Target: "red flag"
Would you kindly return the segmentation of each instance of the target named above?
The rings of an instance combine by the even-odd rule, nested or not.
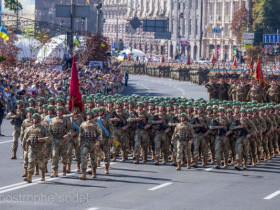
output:
[[[191,54],[188,54],[187,61],[187,65],[190,65],[191,64],[190,55]]]
[[[254,64],[254,62],[252,56],[251,59],[249,71],[249,75],[250,73],[251,77],[254,73],[254,68],[253,70]]]
[[[260,57],[258,57],[257,64],[257,66],[255,74],[255,79],[259,81],[259,83],[263,88],[265,85],[265,83],[263,74],[261,64]]]
[[[80,92],[80,88],[78,74],[76,65],[75,61],[75,57],[73,55],[73,60],[71,74],[70,88],[69,92],[70,96],[69,102],[69,106],[68,110],[71,111],[74,106],[78,106],[80,109],[80,111],[83,111],[83,106],[82,97]]]
[[[212,67],[214,67],[216,62],[215,54],[213,52],[212,59]]]
[[[238,57],[234,56],[233,69],[236,70],[237,68],[237,58]]]

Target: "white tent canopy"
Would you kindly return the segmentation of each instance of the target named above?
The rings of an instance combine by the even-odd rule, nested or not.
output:
[[[18,40],[16,44],[16,45],[19,49],[19,51],[17,57],[18,59],[25,58],[36,58],[39,51],[39,49],[41,45],[40,41],[39,41],[34,38],[26,38],[20,35],[18,35]]]
[[[132,55],[133,57],[136,56],[136,57],[139,56],[137,57],[145,56],[145,53],[140,50],[136,49],[132,49],[132,53],[131,54],[131,50],[130,49],[126,49],[122,51],[121,50],[120,54],[126,54],[127,55],[132,54]]]
[[[57,57],[58,58],[62,59],[67,50],[66,41],[66,35],[61,35],[51,38],[49,42],[42,46],[38,53],[36,63],[47,63],[53,61],[53,58]]]

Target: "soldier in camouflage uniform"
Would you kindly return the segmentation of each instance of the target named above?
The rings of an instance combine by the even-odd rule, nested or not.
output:
[[[73,127],[71,123],[67,118],[63,116],[64,111],[64,107],[60,106],[59,106],[57,107],[56,108],[56,112],[57,116],[52,119],[49,126],[50,128],[50,132],[52,136],[52,167],[53,171],[51,177],[58,177],[58,165],[60,157],[61,157],[61,161],[63,165],[62,176],[66,176],[67,153],[68,142],[70,137],[75,135]]]
[[[169,146],[170,146],[169,142],[167,138],[167,134],[170,130],[167,125],[168,116],[166,114],[165,109],[165,105],[163,102],[159,104],[159,113],[155,115],[151,115],[148,122],[151,126],[152,124],[155,130],[156,130],[154,138],[155,148],[155,165],[159,165],[160,151],[162,151],[163,155],[163,164],[166,164],[168,160],[169,152]]]
[[[171,143],[173,143],[174,139],[177,139],[177,158],[176,156],[177,164],[177,170],[181,170],[181,164],[183,156],[185,153],[187,160],[187,166],[188,170],[191,166],[190,167],[191,159],[191,148],[192,140],[194,133],[194,131],[192,127],[187,121],[187,116],[185,113],[181,113],[180,115],[180,119],[181,123],[180,123],[176,126],[173,134]]]
[[[108,121],[108,119],[105,115],[105,108],[103,107],[99,107],[98,110],[98,114],[99,116],[97,121],[100,121],[96,124],[98,125],[97,128],[100,135],[99,136],[98,140],[100,143],[100,147],[102,151],[104,154],[105,172],[105,174],[109,174],[110,158],[110,147],[112,143],[112,141],[110,137]]]
[[[75,152],[76,164],[77,162],[76,171],[79,172],[80,172],[81,155],[81,151],[79,145],[78,137],[80,126],[83,123],[84,119],[83,115],[80,112],[80,108],[76,106],[74,106],[72,112],[72,114],[67,115],[67,116],[72,124],[74,129],[74,136],[71,137],[69,143],[68,141],[67,156],[68,156],[66,172],[69,173],[71,172],[72,154],[73,148]]]
[[[46,128],[40,124],[41,119],[40,114],[36,113],[32,115],[33,121],[33,125],[27,128],[27,129],[24,135],[23,142],[23,148],[29,147],[27,151],[28,155],[28,176],[24,179],[29,183],[33,182],[32,181],[32,174],[34,173],[34,169],[36,165],[38,165],[40,170],[41,170],[41,181],[45,181],[45,162],[44,158],[45,158],[44,152],[45,148],[45,143],[50,140],[49,134]]]
[[[29,108],[26,108],[27,117],[23,122],[21,126],[21,133],[20,137],[21,141],[21,146],[23,146],[23,138],[26,131],[28,127],[29,127],[34,124],[33,123],[32,116],[34,112],[34,109],[31,107],[27,107]],[[24,166],[24,175],[23,173],[22,177],[27,177],[27,171],[28,161],[27,148],[23,148],[23,152]],[[36,167],[36,172],[34,173],[38,172],[38,170]]]
[[[127,122],[126,120],[128,116],[125,113],[122,108],[122,102],[118,99],[115,103],[116,110],[112,113],[114,117],[109,119],[110,129],[111,127],[111,133],[113,141],[118,141],[113,144],[113,160],[111,161],[115,162],[119,151],[119,147],[122,151],[122,161],[125,161],[127,157],[127,151],[129,144],[128,136],[127,135],[126,131],[128,128]],[[119,143],[121,145],[115,145]]]
[[[18,147],[18,141],[20,137],[21,127],[22,124],[25,118],[24,102],[21,100],[19,100],[16,102],[17,108],[11,112],[7,114],[6,118],[7,120],[11,120],[11,124],[13,125],[13,142],[12,151],[12,155],[11,159],[17,159],[16,154]]]
[[[43,111],[43,106],[45,102],[45,98],[43,97],[39,97],[37,100],[37,108],[36,106],[37,110],[37,113],[41,115],[43,114],[44,110]]]
[[[96,170],[97,166],[96,159],[96,147],[99,147],[100,145],[98,138],[97,124],[93,119],[93,115],[94,115],[92,111],[87,111],[87,121],[82,123],[80,127],[78,140],[79,142],[79,146],[81,149],[82,163],[81,161],[82,174],[79,179],[85,180],[86,178],[86,172],[88,161],[88,156],[90,156],[92,175],[93,178],[96,178]]]
[[[225,169],[228,165],[228,158],[229,150],[228,152],[229,145],[229,141],[227,136],[225,135],[227,131],[227,119],[225,115],[225,111],[224,108],[218,108],[219,116],[220,117],[215,119],[218,123],[219,124],[215,125],[213,120],[213,124],[208,127],[212,130],[216,130],[215,145],[216,160],[217,162],[216,168],[219,169],[220,169],[222,156],[223,153],[224,161],[224,167]]]
[[[199,151],[201,147],[203,157],[202,162],[202,166],[205,166],[207,163],[208,150],[206,138],[205,139],[207,128],[207,123],[206,119],[203,115],[203,109],[201,106],[197,106],[196,108],[197,110],[197,114],[191,119],[191,123],[193,126],[195,132],[194,137],[194,141],[193,139],[194,145],[194,162],[193,167],[197,167],[198,165]]]
[[[229,145],[230,155],[231,165],[233,166],[235,162],[236,152],[236,138],[229,130],[226,134],[226,135],[229,139]],[[233,115],[233,110],[229,108],[229,109],[226,110],[227,122],[228,122],[227,124],[227,128],[228,130],[231,124],[235,119]]]
[[[210,158],[211,164],[214,164],[215,154],[215,136],[213,131],[212,133],[210,129],[209,128],[206,134],[205,134],[209,143],[210,153]],[[210,106],[209,105],[206,109],[207,112],[206,117],[207,125],[208,125],[212,122],[214,118],[213,119],[213,115],[212,110],[214,109]]]
[[[148,120],[149,116],[147,112],[143,109],[143,104],[142,102],[138,102],[137,104],[138,108],[135,112],[132,112],[129,116],[127,120],[128,123],[136,123],[136,129],[134,138],[135,146],[134,151],[135,155],[135,159],[134,163],[139,165],[140,147],[141,145],[143,152],[143,156],[146,157],[147,153],[148,144],[149,140],[149,136],[147,132],[147,129],[151,126],[149,125],[148,124]]]

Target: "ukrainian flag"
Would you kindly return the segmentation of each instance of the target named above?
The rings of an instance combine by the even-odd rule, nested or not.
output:
[[[4,27],[0,27],[0,38],[2,38],[7,41],[9,40],[9,38],[8,33]]]
[[[80,41],[78,37],[79,36],[75,36],[74,43],[76,47],[80,46]]]

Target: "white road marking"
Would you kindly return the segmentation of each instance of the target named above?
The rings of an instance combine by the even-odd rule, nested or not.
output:
[[[23,188],[35,185],[41,183],[43,183],[43,181],[40,181],[40,178],[36,178],[38,179],[34,179],[33,178],[32,183],[22,182],[14,184],[7,186],[1,187],[0,190],[0,194],[6,193],[7,192],[12,191]],[[46,176],[45,181],[51,181],[56,180],[60,178],[62,178],[64,177],[61,177],[62,173],[59,173],[60,177],[50,178],[52,177],[47,177]],[[68,174],[65,175],[68,176],[75,174],[76,173],[70,173]]]
[[[213,166],[212,168],[208,168],[204,169],[206,171],[210,171],[214,169]]]
[[[86,209],[89,210],[98,210],[100,208],[88,208],[90,209]]]
[[[3,144],[8,143],[14,141],[12,140],[8,140],[10,141],[6,141],[0,142],[0,144]]]
[[[277,191],[271,194],[264,198],[262,199],[269,200],[275,197],[280,194],[280,190]]]
[[[173,184],[172,182],[168,182],[163,184],[162,184],[152,188],[151,188],[147,190],[153,191],[167,186]]]

